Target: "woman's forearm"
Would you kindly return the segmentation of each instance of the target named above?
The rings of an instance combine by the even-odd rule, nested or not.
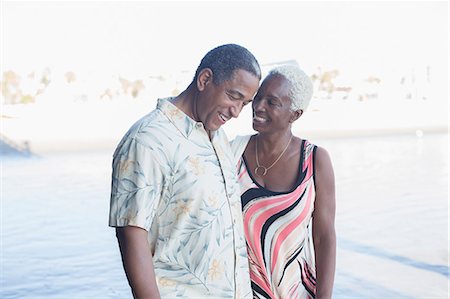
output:
[[[326,235],[318,237],[315,241],[315,245],[316,275],[316,299],[329,299],[332,297],[332,293],[334,281],[335,268],[336,254],[336,236],[333,228],[333,231],[326,234]]]

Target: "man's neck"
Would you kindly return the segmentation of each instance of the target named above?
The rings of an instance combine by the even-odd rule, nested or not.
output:
[[[194,121],[198,122],[199,120],[196,114],[196,92],[192,86],[190,85],[189,87],[171,101],[173,105],[174,105],[182,111],[189,117],[193,119]]]

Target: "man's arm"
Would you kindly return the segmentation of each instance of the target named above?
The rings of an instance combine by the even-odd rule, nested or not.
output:
[[[142,228],[131,226],[124,227],[117,227],[116,232],[122,257],[123,264],[127,278],[133,293],[134,299],[159,299],[160,295],[157,287],[154,270],[152,255],[148,244],[147,237],[148,232]]]
[[[335,215],[336,204],[335,201],[335,182],[333,169],[331,160],[326,150],[317,147],[315,161],[315,173],[316,195],[315,206],[313,218],[313,239],[315,251],[316,271],[316,299],[331,299],[334,280],[336,257],[336,250]]]

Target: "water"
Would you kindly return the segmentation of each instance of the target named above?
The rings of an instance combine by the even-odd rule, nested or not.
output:
[[[331,154],[335,170],[337,186],[337,214],[338,254],[334,298],[342,299],[353,298],[413,298],[417,299],[448,298],[449,273],[448,224],[448,136],[444,134],[427,134],[421,138],[414,136],[400,136],[313,140],[317,144],[324,146]],[[87,153],[70,153],[31,158],[2,157],[1,246],[1,298],[52,298],[59,299],[82,298],[132,298],[122,267],[118,248],[113,229],[107,227],[109,204],[111,152],[91,152]]]

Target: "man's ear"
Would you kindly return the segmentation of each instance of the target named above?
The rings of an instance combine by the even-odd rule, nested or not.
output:
[[[212,70],[208,68],[203,68],[199,73],[197,77],[197,87],[199,91],[203,91],[206,86],[211,83],[212,83],[213,74]]]
[[[301,110],[295,110],[297,111],[293,111],[290,118],[289,122],[292,123],[296,121],[296,120],[300,118],[300,117],[303,113],[303,111]]]

